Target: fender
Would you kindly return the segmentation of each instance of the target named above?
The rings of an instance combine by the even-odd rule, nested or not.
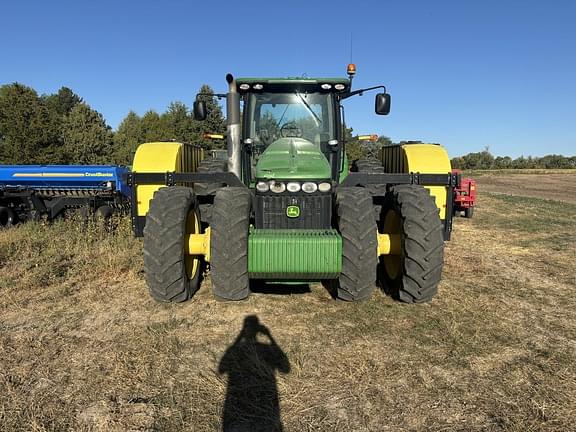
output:
[[[384,168],[387,173],[415,173],[438,174],[446,174],[451,172],[451,165],[450,160],[446,151],[442,146],[434,144],[402,144],[404,145],[386,146],[382,148],[381,157]],[[447,192],[447,186],[426,186],[440,211],[440,219],[446,220]]]
[[[141,144],[136,150],[133,162],[132,169],[133,173],[161,173],[174,172],[178,173],[187,172],[195,172],[199,163],[204,157],[204,150],[198,146],[176,142],[152,142]],[[157,190],[166,184],[160,184],[135,185],[135,190],[136,202],[132,204],[136,209],[136,216],[146,216],[149,209],[149,204],[154,194]]]

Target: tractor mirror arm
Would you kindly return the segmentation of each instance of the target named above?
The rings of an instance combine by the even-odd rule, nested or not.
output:
[[[361,89],[346,93],[340,96],[340,100],[346,99],[352,96],[358,95],[362,96],[364,92],[377,89],[381,89],[380,88],[384,90],[384,93],[386,93],[386,87],[382,85],[381,86],[377,86],[368,88]]]

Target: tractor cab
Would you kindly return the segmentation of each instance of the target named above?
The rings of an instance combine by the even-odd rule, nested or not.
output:
[[[322,79],[300,78],[272,79],[242,78],[235,81],[243,103],[242,141],[244,150],[243,155],[243,179],[250,183],[264,179],[291,178],[306,178],[322,176],[327,179],[337,180],[341,169],[341,152],[342,130],[339,109],[339,97],[349,91],[350,79]]]

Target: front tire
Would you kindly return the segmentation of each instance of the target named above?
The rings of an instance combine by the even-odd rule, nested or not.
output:
[[[472,218],[472,217],[474,213],[474,207],[467,207],[464,212],[465,219],[466,218]]]
[[[364,188],[343,188],[338,191],[336,200],[337,208],[338,228],[342,237],[342,267],[340,275],[336,283],[336,292],[337,298],[346,301],[361,301],[370,297],[375,287],[377,262],[377,228],[373,213],[372,197]]]
[[[17,221],[17,216],[15,212],[10,208],[6,207],[0,207],[0,228],[5,227],[3,228],[8,228],[13,226],[16,225]]]
[[[384,289],[396,299],[408,303],[420,303],[430,301],[436,293],[441,277],[443,262],[443,250],[444,246],[442,226],[436,205],[426,188],[415,185],[398,185],[391,187],[385,198],[379,224],[379,231],[383,233],[401,234],[401,255],[388,255],[380,257],[379,274],[379,280]]]
[[[200,217],[197,201],[192,189],[187,187],[176,186],[159,189],[154,195],[146,218],[143,246],[144,256],[144,269],[149,290],[152,297],[159,302],[182,302],[188,300],[199,289],[201,270],[201,259],[187,254],[187,243],[189,234],[200,233]]]
[[[211,229],[211,277],[213,293],[217,299],[236,301],[246,299],[250,295],[248,271],[248,241],[251,205],[251,193],[245,188],[230,187],[221,189],[217,192],[214,200]]]

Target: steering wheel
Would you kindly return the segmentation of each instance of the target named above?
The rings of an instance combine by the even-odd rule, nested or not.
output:
[[[281,126],[280,131],[281,136],[284,137],[298,137],[298,138],[302,137],[303,133],[302,128],[298,126],[296,122],[292,121],[288,122]]]

